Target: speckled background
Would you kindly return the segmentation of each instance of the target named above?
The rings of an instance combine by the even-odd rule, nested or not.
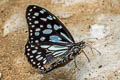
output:
[[[120,0],[0,0],[0,76],[1,80],[120,80],[120,51],[119,46],[120,48],[119,42],[120,42],[119,38],[120,38],[119,34],[120,30]],[[28,35],[28,31],[27,30],[28,26],[26,22],[25,16],[25,12],[28,5],[30,5],[31,4],[38,5],[47,9],[54,14],[64,23],[71,33],[77,42],[81,40],[86,38],[90,38],[90,25],[98,23],[106,25],[110,30],[109,34],[106,36],[97,41],[96,42],[95,47],[100,51],[101,51],[102,55],[94,54],[96,55],[94,55],[90,53],[88,55],[91,61],[90,64],[84,56],[84,54],[78,55],[77,59],[78,63],[79,71],[74,67],[74,65],[73,61],[66,65],[62,67],[55,69],[52,71],[46,74],[40,74],[40,73],[39,69],[36,69],[31,66],[28,62],[24,54],[24,46],[26,43]]]

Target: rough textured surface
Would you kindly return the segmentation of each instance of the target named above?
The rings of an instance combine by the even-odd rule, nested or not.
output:
[[[2,73],[1,79],[4,80],[120,80],[120,47],[119,43],[120,43],[120,9],[119,11],[120,5],[120,0],[47,0],[49,1],[43,0],[1,0],[0,3],[0,56],[0,73]],[[94,34],[90,34],[95,30],[91,25],[99,24],[104,26],[101,31],[100,32],[98,30],[97,34],[103,35],[107,30],[109,32],[97,40],[93,41],[91,45],[101,52],[100,56],[93,48],[94,54],[92,54],[92,53],[89,47],[88,46],[85,50],[87,54],[90,59],[89,63],[84,55],[85,54],[78,55],[76,58],[77,63],[78,67],[80,70],[76,69],[74,65],[74,62],[72,61],[68,64],[62,67],[57,68],[50,72],[46,74],[40,74],[40,72],[38,69],[34,69],[28,62],[24,54],[24,46],[27,40],[28,33],[27,30],[27,26],[25,16],[25,11],[28,5],[31,5],[29,4],[34,4],[38,5],[47,9],[57,16],[66,26],[69,30],[73,36],[76,42],[83,40],[83,39],[92,38]],[[5,26],[5,25],[9,25],[10,26],[6,27]],[[101,29],[101,28],[98,27],[97,29]],[[9,33],[6,32],[7,29]],[[93,31],[90,30],[92,29]]]
[[[94,25],[90,25],[90,34],[91,38],[95,38],[99,39],[103,38],[109,34],[109,29],[107,29],[107,26],[103,25],[105,24],[92,24]],[[110,27],[108,27],[108,28],[109,28]]]
[[[0,74],[0,80],[2,76],[2,75],[1,71]]]
[[[89,3],[102,2],[104,0],[51,0],[51,3],[54,4],[58,3],[62,3],[68,6],[73,4],[81,2],[79,3]]]
[[[11,16],[9,20],[5,22],[3,36],[9,35],[7,34],[14,31],[15,31],[19,29],[21,29],[26,26],[26,21],[24,15],[22,14],[25,14],[20,12],[16,14],[15,14],[12,16]],[[22,22],[22,23],[21,24],[21,22]]]

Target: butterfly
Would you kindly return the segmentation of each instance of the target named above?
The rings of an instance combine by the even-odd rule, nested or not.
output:
[[[33,67],[38,68],[40,69],[41,73],[46,73],[52,70],[57,66],[60,64],[64,64],[65,62],[70,60],[74,58],[75,56],[79,54],[82,49],[86,47],[86,45],[84,41],[83,41],[76,43],[75,42],[72,36],[68,30],[64,25],[57,17],[47,10],[41,7],[34,5],[29,5],[26,11],[26,15],[27,23],[29,27],[28,26],[29,34],[29,38],[25,46],[25,55],[26,55],[28,60]]]

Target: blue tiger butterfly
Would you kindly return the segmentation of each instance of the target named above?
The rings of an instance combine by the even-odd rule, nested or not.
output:
[[[50,71],[60,64],[64,64],[65,62],[70,60],[74,58],[75,56],[79,54],[82,49],[86,47],[85,42],[83,41],[76,43],[75,42],[71,34],[70,33],[61,21],[55,16],[52,13],[45,9],[41,7],[34,5],[29,5],[26,11],[26,17],[29,28],[29,38],[25,46],[25,55],[26,55],[28,60],[32,65],[32,66],[40,69],[41,73],[45,73]]]

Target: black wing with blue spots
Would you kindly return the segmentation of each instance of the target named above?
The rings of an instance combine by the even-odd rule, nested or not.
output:
[[[26,17],[29,28],[29,38],[25,47],[25,53],[27,57],[29,62],[35,67],[40,68],[42,72],[47,72],[51,70],[58,64],[63,63],[64,59],[68,53],[69,47],[70,49],[70,44],[74,43],[74,40],[70,33],[65,27],[57,18],[56,16],[55,16],[47,10],[38,6],[34,5],[29,5],[26,12]]]
[[[58,20],[56,16],[55,16],[47,10],[43,8],[33,5],[32,5],[28,7],[27,10],[26,14],[27,22],[29,26],[29,38],[32,43],[46,42],[51,41],[49,42],[65,43],[69,43],[67,42],[73,43],[74,41],[73,37],[71,35],[64,25]],[[35,40],[32,40],[33,39]]]

